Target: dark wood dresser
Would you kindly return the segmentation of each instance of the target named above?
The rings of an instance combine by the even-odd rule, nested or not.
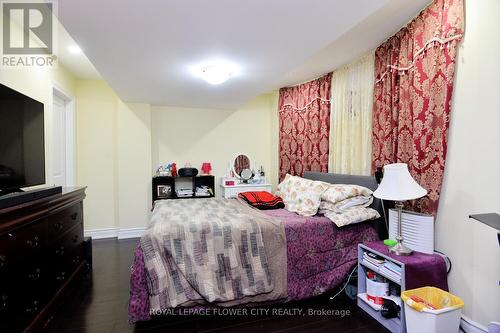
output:
[[[83,232],[83,201],[85,197],[85,188],[63,188],[62,194],[54,195],[0,210],[0,332],[32,332],[39,331],[43,328],[57,306],[71,287],[76,285],[83,275],[91,266],[85,256]]]

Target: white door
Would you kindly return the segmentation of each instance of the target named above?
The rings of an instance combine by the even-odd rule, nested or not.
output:
[[[67,186],[66,177],[66,153],[67,149],[66,144],[67,144],[66,129],[66,106],[67,104],[65,100],[56,94],[53,94],[53,133],[52,137],[53,175],[53,184],[61,186]]]

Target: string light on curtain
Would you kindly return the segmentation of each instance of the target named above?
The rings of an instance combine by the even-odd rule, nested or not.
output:
[[[455,64],[458,47],[464,32],[463,0],[435,0],[406,26],[377,48],[375,56],[375,70],[376,84],[374,90],[373,124],[372,139],[372,171],[387,164],[398,162],[406,163],[413,178],[428,191],[429,195],[412,203],[412,209],[425,213],[436,214],[438,206],[444,172],[447,148],[447,135],[450,123]]]
[[[302,112],[307,110],[311,105],[317,101],[320,101],[320,103],[331,103],[331,101],[330,99],[326,99],[319,97],[315,97],[308,103],[303,107],[299,108],[296,107],[292,104],[285,104],[280,108],[279,112],[290,111],[297,111]]]
[[[302,176],[304,171],[317,171],[326,172],[328,164],[330,102],[331,72],[317,79],[292,87],[281,88],[278,102],[279,118],[279,147],[280,181],[288,174]]]
[[[401,67],[395,65],[389,64],[391,65],[386,65],[387,70],[381,74],[379,78],[376,80],[376,84],[377,84],[384,80],[388,73],[391,72],[391,73],[395,70],[399,72],[401,75],[405,75],[408,71],[414,68],[416,61],[420,58],[425,55],[426,51],[430,48],[436,47],[439,45],[440,50],[443,50],[444,44],[449,51],[450,46],[450,42],[461,39],[464,35],[460,33],[451,37],[442,39],[435,37],[426,42],[424,46],[416,52],[414,56],[414,60],[411,62],[409,66]]]

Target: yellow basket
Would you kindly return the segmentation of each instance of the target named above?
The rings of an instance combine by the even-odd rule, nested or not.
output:
[[[436,314],[445,312],[456,309],[462,308],[464,304],[462,299],[438,288],[432,287],[424,287],[403,291],[401,295],[402,300],[410,307],[420,312],[424,311]],[[432,305],[435,309],[428,308],[424,303],[413,301],[410,296],[416,296],[422,299],[427,303]]]

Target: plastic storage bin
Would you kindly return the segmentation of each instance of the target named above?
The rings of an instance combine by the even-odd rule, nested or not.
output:
[[[401,293],[401,297],[404,302],[407,333],[419,333],[423,332],[430,333],[457,333],[459,330],[461,310],[464,305],[462,299],[438,288],[432,287],[425,287],[417,289],[407,290]]]

